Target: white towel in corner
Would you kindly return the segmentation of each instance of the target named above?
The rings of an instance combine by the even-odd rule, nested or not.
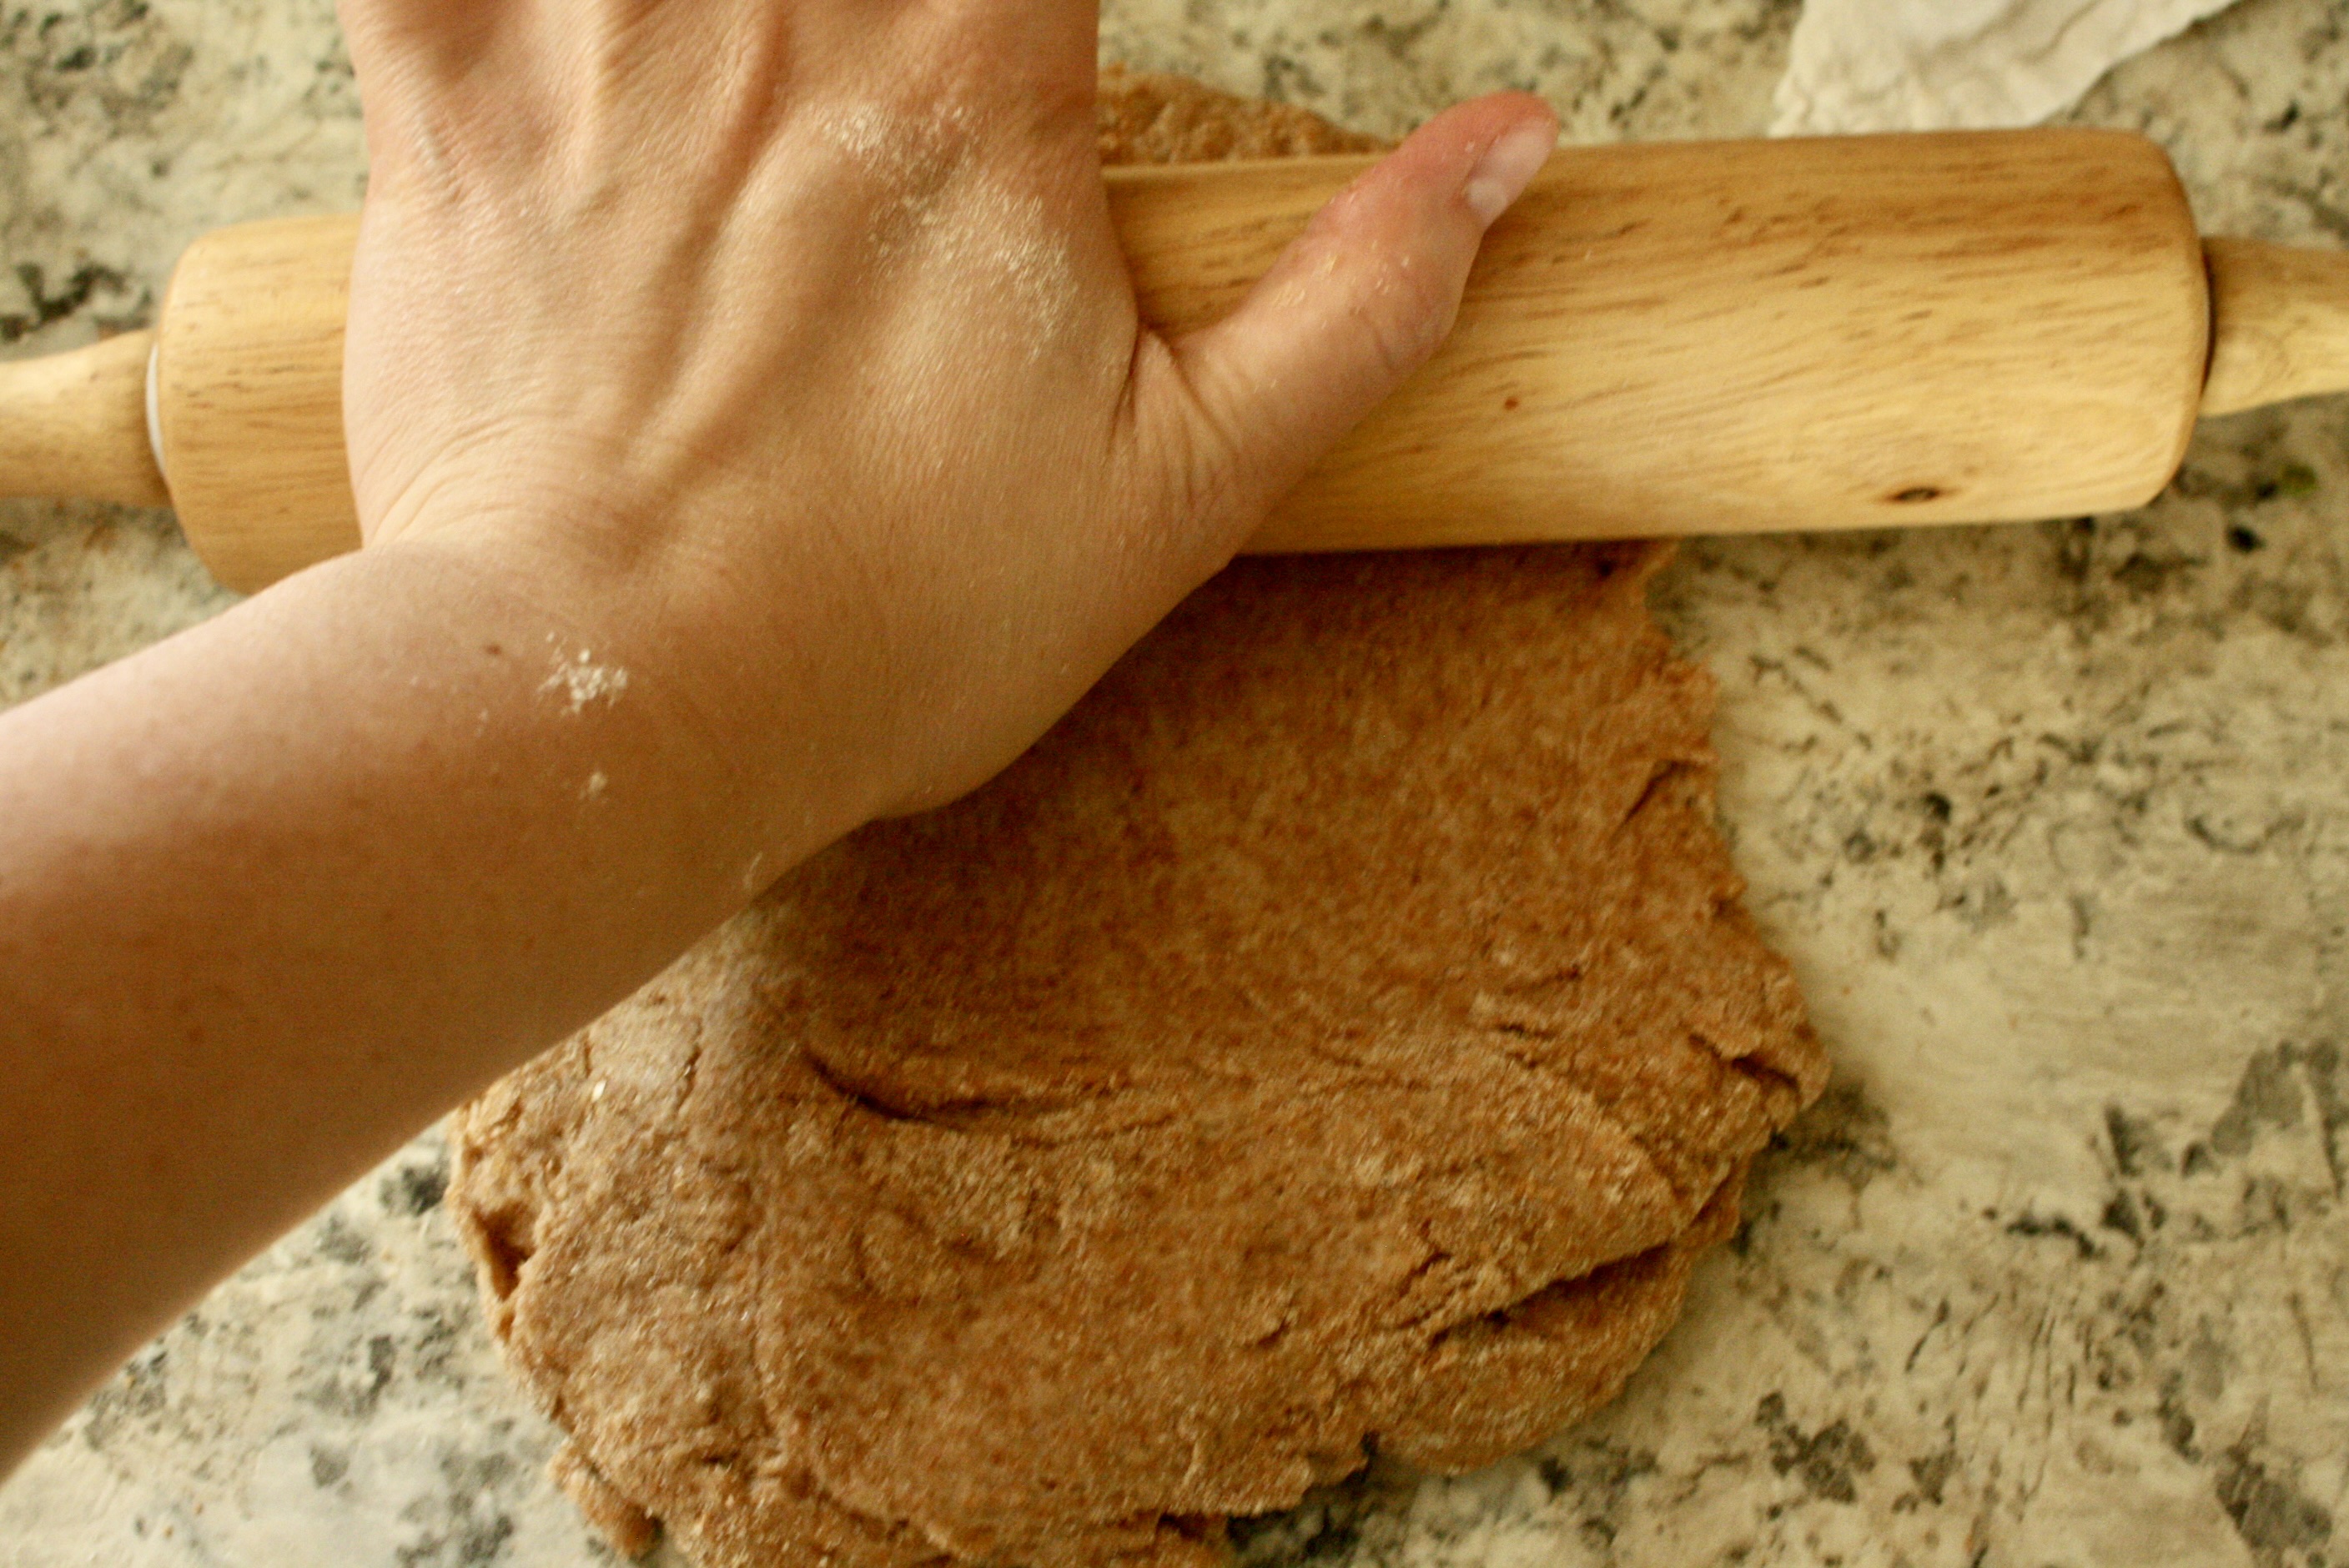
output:
[[[2232,0],[1808,0],[1793,35],[1789,69],[1776,90],[1774,135],[1795,135],[1962,128],[2002,128],[2033,124],[2071,105],[2116,64],[2226,7]]]

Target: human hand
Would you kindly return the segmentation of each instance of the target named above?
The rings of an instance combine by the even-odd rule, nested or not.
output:
[[[346,409],[360,513],[370,542],[422,542],[482,554],[559,600],[550,607],[691,713],[717,746],[823,797],[833,828],[950,799],[1006,765],[1189,589],[1222,565],[1303,470],[1442,341],[1485,226],[1522,188],[1555,140],[1556,119],[1529,95],[1499,95],[1441,115],[1336,201],[1233,317],[1174,342],[1143,326],[1108,216],[1094,149],[1095,12],[1088,0],[821,0],[521,5],[515,0],[343,0],[367,119],[372,175],[349,323]]]

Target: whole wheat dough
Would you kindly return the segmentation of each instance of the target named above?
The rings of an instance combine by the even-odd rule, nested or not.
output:
[[[626,1006],[466,1108],[451,1206],[479,1262],[488,1316],[514,1371],[573,1438],[555,1471],[618,1545],[639,1551],[659,1520],[704,1568],[832,1561],[855,1568],[963,1559],[1061,1566],[1214,1562],[1226,1516],[1278,1509],[1381,1451],[1441,1470],[1474,1467],[1535,1441],[1612,1397],[1676,1315],[1692,1259],[1733,1227],[1745,1162],[1820,1088],[1825,1068],[1788,968],[1756,938],[1713,822],[1708,677],[1672,655],[1644,607],[1655,551],[1623,547],[1246,561],[1198,593],[1009,774],[949,810],[868,829],[817,858]],[[1105,82],[1104,148],[1117,155],[1330,150],[1355,142],[1309,118],[1143,77]]]

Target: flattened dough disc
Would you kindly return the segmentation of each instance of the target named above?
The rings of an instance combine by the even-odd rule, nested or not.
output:
[[[1609,1400],[1676,1315],[1692,1260],[1733,1226],[1745,1162],[1822,1085],[1825,1068],[1788,969],[1754,934],[1712,819],[1711,683],[1671,654],[1644,605],[1652,549],[1564,549],[1244,561],[1193,597],[1009,774],[947,811],[868,829],[814,860],[626,1005],[465,1109],[451,1205],[481,1264],[486,1309],[513,1369],[574,1439],[557,1469],[594,1519],[632,1550],[658,1518],[707,1568],[833,1559],[856,1568],[973,1558],[1060,1565],[1215,1561],[1225,1516],[1278,1509],[1381,1450],[1444,1470],[1488,1463]],[[1126,156],[1197,145],[1225,155],[1348,145],[1309,117],[1120,74],[1105,81],[1104,146]]]

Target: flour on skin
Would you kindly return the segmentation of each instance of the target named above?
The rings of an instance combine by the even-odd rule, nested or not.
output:
[[[567,701],[567,712],[577,716],[592,702],[616,702],[629,684],[629,672],[622,665],[595,664],[589,649],[582,648],[569,656],[557,652],[553,672],[538,689],[558,694]]]

